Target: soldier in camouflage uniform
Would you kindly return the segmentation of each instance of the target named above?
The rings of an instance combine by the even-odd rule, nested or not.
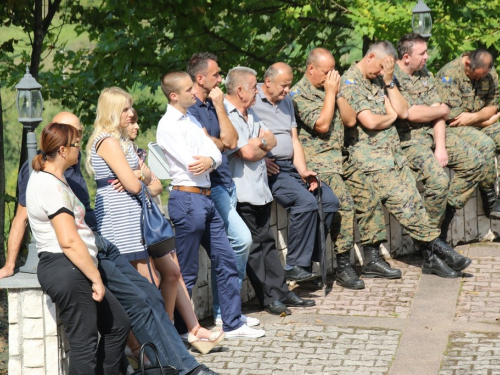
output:
[[[472,52],[463,54],[458,58],[444,66],[436,75],[436,80],[438,92],[441,98],[450,108],[447,133],[455,134],[478,150],[485,160],[483,179],[479,184],[484,209],[487,216],[496,219],[500,219],[500,201],[496,196],[494,184],[496,178],[495,159],[495,151],[500,149],[500,128],[498,108],[499,91],[498,86],[498,76],[493,67],[493,56],[486,50],[479,49]]]
[[[439,238],[440,231],[431,225],[407,162],[401,148],[397,131],[393,124],[397,117],[406,118],[408,113],[408,106],[393,80],[395,61],[395,50],[390,42],[384,41],[373,44],[361,61],[352,65],[341,78],[341,91],[358,116],[356,125],[346,131],[346,144],[349,148],[350,162],[354,167],[364,172],[368,186],[372,186],[376,194],[370,198],[382,202],[412,237],[425,245],[423,273],[436,274],[442,277],[458,277],[458,272],[464,269],[470,264],[471,260],[458,254],[447,244]],[[374,211],[367,211],[355,198],[370,193],[361,186],[348,186],[355,201],[360,231],[363,235],[375,238],[385,232],[385,222],[382,208],[379,204]]]
[[[352,126],[355,122],[355,114],[344,98],[336,98],[339,91],[340,76],[335,69],[335,60],[328,50],[321,48],[315,48],[309,55],[306,62],[306,75],[291,89],[291,95],[295,110],[297,123],[299,130],[299,137],[308,161],[308,168],[317,172],[323,181],[331,187],[339,200],[339,209],[332,226],[331,232],[335,247],[337,262],[336,277],[337,283],[345,287],[355,289],[364,287],[363,281],[358,278],[350,263],[350,252],[354,245],[354,204],[346,186],[347,181],[353,184],[366,185],[367,190],[370,186],[365,183],[365,176],[357,170],[350,170],[348,174],[343,177],[342,160],[347,158],[341,154],[344,141],[344,127],[342,121]],[[393,270],[380,256],[371,263],[370,267],[364,266],[364,271],[372,272],[372,276],[399,278],[402,273],[398,270]],[[369,211],[371,206],[378,205],[377,201],[370,197],[363,202]],[[335,112],[340,114],[335,121]]]
[[[482,167],[484,159],[478,151],[454,134],[446,132],[446,120],[449,114],[449,107],[442,103],[436,88],[434,78],[424,66],[428,57],[426,41],[420,34],[410,33],[399,40],[397,48],[398,58],[394,72],[394,81],[408,104],[408,120],[397,119],[395,123],[400,139],[403,151],[416,178],[424,183],[424,205],[431,224],[436,228],[442,224],[440,238],[445,241],[449,225],[457,209],[461,209],[471,196],[482,176]],[[443,169],[446,165],[455,172],[451,182]]]

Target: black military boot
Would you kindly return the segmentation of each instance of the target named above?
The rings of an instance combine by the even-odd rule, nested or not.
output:
[[[454,250],[450,245],[443,241],[439,238],[437,238],[426,245],[426,248],[431,251],[440,258],[445,261],[448,266],[455,271],[461,271],[468,267],[471,263],[471,259],[463,256],[454,251]]]
[[[439,237],[443,242],[446,242],[447,238],[447,234],[449,229],[449,227],[453,219],[456,212],[456,209],[448,204],[447,203],[445,214],[445,216],[441,226],[441,233]]]
[[[479,189],[481,196],[483,207],[485,214],[488,218],[500,219],[500,201],[497,197],[494,188],[492,189]]]
[[[365,245],[364,248],[364,264],[362,268],[362,276],[365,278],[378,278],[397,279],[401,278],[401,271],[397,269],[392,269],[390,266],[380,254],[379,247],[374,245]]]
[[[447,264],[429,249],[424,249],[423,252],[424,262],[422,268],[422,274],[434,274],[444,278],[455,278],[459,277],[459,273],[450,268]]]
[[[351,289],[363,289],[365,286],[364,281],[359,278],[350,262],[350,252],[346,250],[346,252],[336,255],[337,265],[335,276],[338,284],[346,288]]]

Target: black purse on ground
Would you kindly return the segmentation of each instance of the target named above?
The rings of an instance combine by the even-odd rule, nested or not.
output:
[[[147,342],[142,345],[140,349],[140,368],[132,373],[131,375],[178,375],[180,371],[171,366],[162,366],[160,362],[157,349],[155,345],[151,342]],[[146,347],[150,347],[153,351],[155,355],[156,359],[156,365],[154,365],[147,367],[144,366],[144,352]]]
[[[141,183],[142,187],[142,190],[140,194],[140,201],[142,206],[141,219],[141,232],[142,242],[147,248],[149,254],[154,258],[160,257],[165,255],[175,248],[175,239],[172,227],[169,221],[165,218],[157,205],[152,200],[148,190],[144,183]]]

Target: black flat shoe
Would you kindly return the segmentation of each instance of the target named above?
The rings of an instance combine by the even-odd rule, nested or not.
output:
[[[288,309],[281,301],[277,300],[268,305],[264,306],[264,310],[269,313],[275,315],[280,315],[284,313],[286,315],[291,315],[291,310]]]
[[[308,307],[316,305],[314,300],[305,300],[301,298],[294,293],[290,292],[286,299],[282,300],[281,302],[288,307]]]
[[[301,282],[311,280],[317,277],[317,276],[309,272],[298,266],[294,266],[289,270],[285,270],[286,278],[286,279],[290,281]]]

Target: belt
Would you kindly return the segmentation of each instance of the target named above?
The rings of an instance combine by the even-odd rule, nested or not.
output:
[[[98,188],[109,185],[114,181],[116,180],[116,178],[112,179],[106,178],[102,179],[95,180]]]
[[[173,190],[175,190],[193,193],[199,194],[207,196],[210,196],[211,192],[211,189],[209,188],[202,188],[190,186],[173,186]]]

